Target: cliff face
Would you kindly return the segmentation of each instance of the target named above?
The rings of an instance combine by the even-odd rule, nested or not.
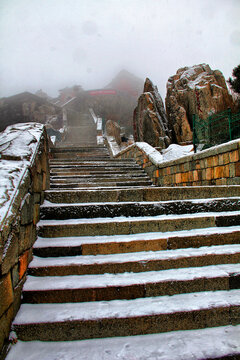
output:
[[[173,142],[180,143],[192,142],[192,118],[193,114],[197,114],[200,118],[205,119],[211,114],[223,111],[230,107],[233,108],[234,106],[232,98],[228,91],[224,77],[219,70],[212,70],[207,64],[202,64],[191,67],[180,68],[175,75],[169,78],[167,85],[166,108],[170,129],[172,130]]]
[[[143,94],[139,97],[138,101],[138,105],[134,111],[133,121],[134,133],[135,141],[144,141],[155,147],[166,148],[171,142],[171,135],[168,128],[168,123],[167,118],[162,99],[160,95],[156,86],[147,78],[145,82],[144,87]]]

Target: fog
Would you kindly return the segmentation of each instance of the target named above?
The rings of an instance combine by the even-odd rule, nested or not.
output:
[[[175,74],[178,68],[206,62],[214,69],[220,69],[226,78],[231,77],[232,69],[240,63],[240,0],[0,0],[0,97],[12,95],[24,91],[36,92],[40,88],[51,96],[57,96],[59,89],[76,84],[81,85],[85,90],[105,87],[117,73],[123,68],[143,79],[148,76],[158,86],[160,93],[164,97],[168,77]]]

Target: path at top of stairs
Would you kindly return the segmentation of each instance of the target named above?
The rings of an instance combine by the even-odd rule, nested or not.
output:
[[[187,187],[160,188],[153,186],[147,174],[132,160],[114,160],[109,158],[106,148],[99,146],[55,148],[50,162],[51,188],[46,192],[38,226],[38,237],[33,250],[33,259],[29,266],[27,280],[24,286],[21,307],[14,321],[14,328],[19,341],[11,348],[6,360],[21,359],[31,360],[50,359],[119,359],[167,359],[240,359],[240,190],[239,186]]]

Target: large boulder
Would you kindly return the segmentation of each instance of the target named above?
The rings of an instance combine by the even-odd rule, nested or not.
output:
[[[112,137],[113,137],[119,146],[121,143],[121,129],[119,125],[114,121],[110,120],[109,119],[106,123],[106,127],[105,128],[107,136]]]
[[[145,82],[144,87],[143,94],[139,97],[137,106],[134,111],[133,120],[133,124],[135,141],[142,141],[146,142],[154,147],[158,147],[165,148],[171,143],[171,138],[170,133],[168,129],[168,125],[167,118],[162,99],[160,95],[156,86],[147,78]]]
[[[229,94],[224,77],[219,70],[211,70],[210,66],[206,64],[202,64],[191,67],[186,67],[179,69],[175,75],[169,78],[167,85],[166,108],[170,129],[172,130],[173,142],[178,143],[178,144],[192,142],[192,131],[193,127],[192,120],[193,114],[197,114],[200,119],[206,119],[209,115],[223,111],[230,107],[230,109],[234,107],[232,96]]]

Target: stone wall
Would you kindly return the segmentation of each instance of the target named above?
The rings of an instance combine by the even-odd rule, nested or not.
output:
[[[149,175],[155,185],[162,186],[190,186],[213,185],[240,185],[240,139],[202,151],[202,152],[182,157],[176,160],[165,162],[161,162],[161,153],[158,157],[157,151],[153,148],[150,152],[148,147],[144,149],[143,143],[136,143],[122,151],[115,156],[117,158],[134,158],[138,164],[142,166]]]
[[[26,273],[28,265],[32,258],[32,247],[36,239],[36,225],[39,219],[40,204],[43,202],[44,194],[44,190],[49,187],[48,145],[46,132],[42,124],[22,124],[10,129],[4,138],[9,139],[8,151],[12,147],[12,154],[0,150],[0,170],[4,167],[9,166],[9,172],[13,186],[12,193],[9,185],[7,188],[7,196],[5,200],[4,195],[6,191],[1,193],[2,207],[3,210],[0,225],[0,359],[1,357],[1,348],[3,357],[6,349],[11,323],[19,308],[21,299],[21,291],[26,278]],[[21,156],[21,139],[25,141],[27,140],[26,132],[31,144],[27,144],[31,152]],[[4,179],[3,170],[1,173],[1,181],[8,183],[7,174]],[[17,187],[14,186],[14,181],[17,181]],[[16,163],[19,163],[19,168],[16,167]]]

